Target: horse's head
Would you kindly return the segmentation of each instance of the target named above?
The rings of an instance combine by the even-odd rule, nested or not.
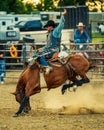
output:
[[[24,97],[24,93],[19,92],[21,91],[17,91],[10,94],[16,95],[15,96],[15,98],[18,103],[21,104],[22,101]],[[26,103],[24,108],[23,111],[27,113],[27,112],[31,110],[30,104],[28,99],[27,103]]]
[[[24,93],[22,91],[16,90],[16,92],[10,93],[16,96],[15,97],[15,98],[18,103],[21,103],[23,99],[24,95]]]

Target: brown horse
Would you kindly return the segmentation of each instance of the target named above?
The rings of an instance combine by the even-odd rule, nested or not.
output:
[[[53,88],[56,88],[63,84],[67,80],[71,81],[77,85],[81,85],[84,83],[90,82],[89,81],[89,80],[87,76],[86,77],[86,72],[89,70],[90,66],[90,65],[87,59],[80,55],[71,55],[66,58],[65,58],[63,62],[58,61],[60,60],[53,61],[55,62],[50,62],[50,66],[54,67],[53,68],[53,69],[49,74],[45,74],[45,71],[43,70],[44,79],[45,79],[47,86],[46,88],[49,90]],[[38,62],[36,60],[35,63],[26,68],[21,74],[18,81],[16,88],[16,90],[13,94],[15,95],[16,101],[20,103],[20,106],[18,112],[16,112],[13,116],[15,117],[21,114],[23,110],[24,111],[27,112],[31,109],[30,106],[29,97],[34,94],[39,93],[41,92],[40,75],[40,69],[42,72],[42,70]],[[80,82],[77,78],[77,76],[78,74],[81,78]],[[63,88],[62,92],[64,90]]]

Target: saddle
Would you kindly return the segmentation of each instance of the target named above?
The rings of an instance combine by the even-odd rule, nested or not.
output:
[[[58,52],[55,52],[51,58],[49,59],[52,60],[59,58],[58,57]]]
[[[58,61],[62,64],[61,65],[64,65],[67,61],[66,62],[65,58],[61,58],[59,57],[59,53],[57,52],[55,52],[51,58],[46,61],[50,63],[48,64],[52,63],[51,64],[54,62],[59,62]],[[57,64],[57,63],[53,65],[57,66]],[[59,65],[58,65],[58,66],[59,66]]]
[[[58,54],[60,53],[56,52],[55,52],[51,58],[47,58],[46,56],[47,63],[48,61],[49,66],[45,66],[47,67],[41,65],[38,61],[38,63],[40,67],[40,72],[46,72],[47,69],[49,72],[53,70],[52,64],[53,65],[58,67],[62,67],[62,65],[63,65],[68,61],[65,61],[64,57],[63,59],[59,58]],[[60,64],[59,65],[59,63],[60,63]]]

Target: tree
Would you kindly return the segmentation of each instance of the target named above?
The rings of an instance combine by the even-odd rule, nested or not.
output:
[[[54,4],[53,0],[41,0],[40,3],[39,2],[36,6],[37,10],[42,11],[55,10],[56,8]]]
[[[8,2],[9,6],[9,10],[12,12],[16,12],[14,13],[20,14],[25,13],[26,9],[25,10],[25,6],[23,2],[24,1],[18,0],[9,0],[9,4]],[[11,7],[11,5],[12,5],[12,6]]]
[[[26,10],[26,12],[24,13],[30,14],[32,11],[33,13],[35,9],[34,2],[30,3],[31,2],[26,2],[25,6]]]
[[[8,12],[9,11],[8,0],[2,0],[4,1],[0,0],[0,4],[1,2],[0,7],[0,11],[4,11]]]
[[[85,5],[85,4],[87,0],[59,0],[59,1],[58,5],[61,6],[66,6],[79,5]]]
[[[20,13],[20,14],[25,12],[25,8],[24,4],[22,0],[2,0],[4,1],[0,0],[0,4],[1,2],[0,7],[0,11],[6,11],[8,13],[12,12],[19,13]]]
[[[44,0],[44,10],[54,10],[55,8],[53,0]]]
[[[33,5],[35,4],[30,2],[24,3],[23,0],[2,0],[4,1],[0,0],[1,4],[0,7],[0,11],[6,11],[8,13],[14,12],[16,14],[24,14],[28,13],[28,14],[34,11],[35,6]]]
[[[75,4],[74,0],[59,0],[58,6],[68,6],[75,5]]]
[[[85,5],[87,3],[85,2],[89,0],[73,0],[75,1],[75,5]]]

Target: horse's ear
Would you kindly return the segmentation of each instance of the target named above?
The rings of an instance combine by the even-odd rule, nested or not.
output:
[[[16,95],[16,92],[12,92],[11,94]]]

